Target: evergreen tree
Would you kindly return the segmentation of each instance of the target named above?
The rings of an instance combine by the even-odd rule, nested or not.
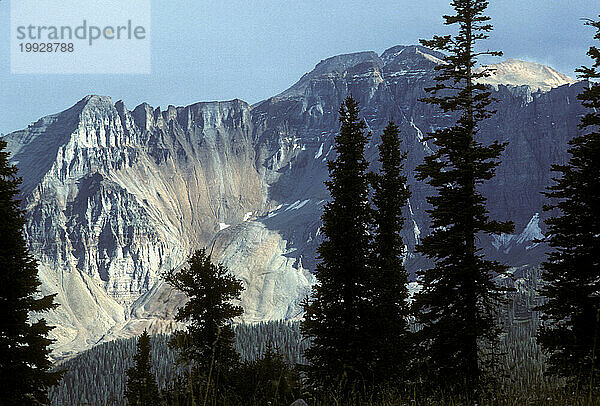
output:
[[[301,395],[301,383],[299,374],[297,370],[288,364],[282,355],[275,349],[271,343],[267,343],[266,351],[262,358],[256,360],[244,362],[242,366],[238,371],[236,375],[236,394],[241,404],[266,405],[289,405]]]
[[[239,365],[239,356],[234,347],[235,334],[231,326],[232,319],[242,314],[243,310],[240,306],[232,305],[231,300],[238,300],[243,288],[240,281],[230,274],[227,269],[220,264],[212,264],[210,256],[202,249],[195,252],[189,260],[189,267],[178,271],[172,270],[164,277],[170,285],[186,294],[189,300],[184,306],[178,309],[175,320],[189,323],[185,331],[178,331],[173,334],[170,345],[179,351],[180,359],[183,363],[191,365],[192,374],[189,378],[196,396],[213,399],[223,399],[229,386],[229,372]]]
[[[592,67],[583,67],[578,70],[582,78],[588,80],[587,87],[578,97],[584,106],[590,109],[582,118],[579,128],[590,130],[587,134],[576,137],[570,141],[570,159],[567,165],[553,165],[552,170],[561,174],[544,195],[556,199],[554,204],[547,206],[546,210],[558,209],[560,215],[547,219],[549,244],[554,249],[542,265],[544,272],[542,277],[545,283],[540,291],[548,300],[541,307],[543,324],[537,337],[543,349],[550,353],[549,364],[551,373],[571,378],[571,382],[596,391],[600,385],[598,359],[600,340],[600,218],[600,85],[597,81],[600,77],[600,50],[592,45],[587,53],[594,61]],[[600,41],[600,20],[586,23],[598,29],[594,38]]]
[[[127,386],[125,394],[129,406],[147,406],[159,404],[159,392],[152,369],[152,363],[150,354],[151,348],[150,337],[145,329],[139,337],[137,343],[137,350],[134,356],[134,365],[127,370]]]
[[[406,178],[403,174],[403,165],[406,155],[401,153],[400,148],[399,127],[390,121],[383,133],[379,147],[379,159],[382,171],[378,174],[370,174],[374,191],[373,202],[376,207],[375,216],[375,226],[374,249],[376,269],[373,275],[372,296],[374,301],[372,321],[373,325],[372,333],[376,340],[375,377],[376,382],[389,381],[405,373],[409,355],[408,326],[408,277],[403,264],[403,242],[400,233],[404,224],[402,211],[410,195]]]
[[[30,321],[31,314],[47,311],[56,307],[53,301],[55,295],[41,296],[39,290],[40,283],[37,273],[37,263],[28,252],[23,235],[24,219],[23,212],[19,207],[20,202],[15,199],[21,180],[17,176],[17,168],[9,164],[9,153],[5,151],[6,142],[0,139],[0,219],[0,315],[0,405],[30,405],[47,403],[47,389],[59,382],[63,372],[50,372],[52,365],[49,346],[53,341],[46,337],[51,328],[42,317],[36,321]]]
[[[372,359],[370,354],[373,341],[369,327],[369,313],[372,302],[369,296],[369,286],[371,239],[368,232],[373,219],[369,201],[368,179],[366,172],[368,164],[364,157],[364,149],[369,137],[365,132],[366,124],[359,117],[359,105],[352,97],[348,97],[339,110],[341,126],[340,132],[335,138],[336,159],[328,162],[330,180],[325,183],[331,195],[331,200],[324,207],[322,231],[325,237],[318,249],[320,262],[316,268],[317,283],[313,288],[311,299],[304,304],[305,319],[301,326],[302,333],[313,341],[305,354],[310,363],[309,374],[312,383],[331,392],[338,389],[345,395],[355,390],[362,391],[365,385],[370,385],[372,377]]]
[[[475,242],[482,233],[495,234],[511,232],[513,224],[490,221],[485,204],[486,200],[477,188],[480,184],[492,178],[505,145],[496,142],[486,146],[477,140],[479,122],[494,114],[488,107],[491,102],[490,93],[484,85],[475,83],[476,79],[489,75],[489,72],[475,73],[474,68],[480,55],[500,55],[499,51],[476,52],[475,47],[479,41],[487,38],[492,27],[484,13],[489,2],[480,0],[454,0],[451,4],[456,14],[444,17],[445,25],[458,25],[456,36],[436,36],[431,40],[422,40],[421,44],[448,53],[445,63],[437,66],[436,85],[427,89],[431,96],[422,101],[438,106],[445,112],[451,112],[457,120],[454,126],[437,130],[427,135],[426,140],[431,140],[437,148],[417,169],[419,180],[425,180],[436,189],[436,195],[426,198],[430,206],[431,234],[423,239],[418,251],[434,261],[433,267],[419,273],[422,289],[415,299],[415,314],[422,327],[419,333],[419,341],[425,350],[426,379],[438,386],[475,397],[482,377],[478,345],[482,340],[493,339],[495,335],[495,323],[494,310],[501,295],[500,289],[493,281],[493,274],[505,272],[506,267],[496,262],[485,260]]]

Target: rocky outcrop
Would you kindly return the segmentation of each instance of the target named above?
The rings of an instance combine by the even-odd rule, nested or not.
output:
[[[39,120],[29,127],[5,137],[23,179],[22,200],[27,218],[25,233],[32,252],[39,261],[44,293],[57,293],[60,306],[48,318],[56,325],[57,355],[77,351],[104,340],[136,334],[144,328],[164,332],[176,327],[171,316],[185,299],[159,279],[162,272],[185,265],[185,259],[194,250],[205,246],[244,283],[242,298],[246,321],[301,317],[301,302],[314,282],[315,254],[321,238],[320,215],[328,194],[322,182],[328,177],[326,162],[334,157],[333,138],[338,129],[338,107],[350,93],[361,103],[361,112],[372,134],[366,153],[376,169],[379,136],[390,118],[399,124],[407,156],[407,169],[412,195],[405,213],[406,264],[411,272],[425,266],[425,261],[414,253],[414,247],[428,231],[426,196],[432,192],[427,185],[415,181],[413,170],[436,147],[423,139],[427,132],[453,123],[454,118],[419,101],[445,56],[419,46],[396,46],[380,55],[370,52],[342,55],[322,61],[287,91],[250,107],[242,101],[199,103],[184,107],[169,106],[165,111],[143,104],[131,110],[107,97],[88,96],[68,110]],[[480,136],[484,143],[496,138],[509,143],[495,179],[482,187],[494,217],[515,221],[515,235],[504,235],[479,241],[486,253],[511,265],[536,264],[546,248],[532,240],[544,236],[541,191],[550,182],[550,164],[565,162],[567,142],[577,133],[577,125],[582,109],[576,98],[583,85],[560,82],[561,77],[531,64],[519,65],[520,86],[505,86],[511,79],[499,68],[495,92],[497,114],[481,126]]]

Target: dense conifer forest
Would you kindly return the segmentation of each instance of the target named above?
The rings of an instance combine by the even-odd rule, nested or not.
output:
[[[112,341],[97,346],[61,363],[58,368],[67,371],[59,385],[50,389],[50,398],[53,405],[119,405],[123,404],[126,381],[125,371],[132,366],[136,347],[136,338]],[[254,361],[262,358],[271,344],[290,364],[305,364],[304,352],[308,345],[307,341],[301,338],[298,322],[270,322],[253,324],[240,324],[235,326],[235,347],[243,361]],[[151,336],[151,358],[153,362],[153,372],[160,389],[164,389],[172,381],[183,374],[185,368],[176,366],[176,352],[168,347],[170,336],[166,335]]]

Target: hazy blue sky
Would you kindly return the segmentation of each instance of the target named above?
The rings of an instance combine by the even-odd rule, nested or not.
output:
[[[420,39],[447,32],[448,28],[443,26],[441,15],[449,12],[448,0],[395,1],[385,0],[364,1],[343,0],[257,1],[245,0],[152,0],[152,75],[11,75],[8,44],[10,9],[8,0],[0,0],[0,36],[4,39],[0,52],[0,132],[6,133],[26,126],[39,117],[66,109],[87,94],[110,95],[114,101],[122,98],[130,109],[144,101],[154,106],[184,105],[199,101],[239,98],[252,103],[283,91],[321,60],[337,54],[368,50],[381,51],[398,44],[415,44]],[[597,17],[600,12],[600,2],[596,0],[491,0],[489,10],[495,29],[487,43],[490,48],[504,50],[505,56],[544,63],[572,76],[575,68],[588,63],[585,52],[592,43],[593,29],[584,26],[579,19]]]

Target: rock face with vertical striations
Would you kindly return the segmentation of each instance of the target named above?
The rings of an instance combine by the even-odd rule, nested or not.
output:
[[[443,62],[444,55],[419,46],[396,46],[379,55],[370,51],[324,59],[287,91],[251,106],[242,101],[199,103],[184,107],[169,106],[165,111],[143,104],[131,110],[107,97],[89,96],[63,112],[39,120],[27,128],[4,137],[23,180],[21,197],[27,220],[25,232],[31,251],[39,261],[44,293],[57,293],[61,306],[46,317],[59,328],[54,330],[57,357],[70,354],[105,340],[137,334],[145,327],[155,332],[172,330],[176,325],[172,318],[175,309],[186,299],[159,279],[162,272],[182,266],[190,252],[204,246],[246,286],[240,301],[245,310],[243,321],[301,318],[301,303],[315,281],[316,249],[322,238],[320,216],[328,194],[322,182],[328,178],[326,160],[334,158],[333,138],[339,128],[337,110],[345,97],[352,94],[358,101],[372,137],[365,155],[376,169],[378,137],[390,118],[400,125],[412,195],[405,213],[404,240],[408,249],[406,263],[411,273],[428,264],[413,252],[415,245],[429,232],[425,197],[432,192],[427,185],[415,181],[413,170],[436,147],[423,139],[428,131],[452,124],[455,118],[419,101],[425,95],[424,88],[433,85],[434,67]],[[567,141],[576,135],[582,108],[576,98],[583,85],[539,65],[510,61],[488,83],[493,84],[498,113],[480,127],[483,142],[498,138],[509,143],[495,179],[482,187],[494,218],[514,220],[516,233],[479,241],[486,254],[515,266],[539,263],[546,248],[535,241],[544,235],[541,191],[551,182],[550,164],[566,162]]]
[[[165,112],[142,105],[129,112],[121,102],[114,103],[107,97],[88,96],[70,109],[39,121],[26,129],[6,136],[23,180],[23,205],[27,214],[26,236],[32,250],[44,268],[45,290],[59,292],[60,303],[57,334],[78,339],[86,330],[92,332],[80,348],[93,344],[108,331],[107,326],[125,322],[132,303],[156,284],[161,272],[179,266],[194,248],[207,245],[222,224],[241,222],[245,213],[258,211],[263,205],[259,175],[255,167],[250,109],[245,102],[200,103],[183,108],[169,107]],[[99,293],[108,303],[94,303]],[[70,315],[71,327],[61,319]]]

